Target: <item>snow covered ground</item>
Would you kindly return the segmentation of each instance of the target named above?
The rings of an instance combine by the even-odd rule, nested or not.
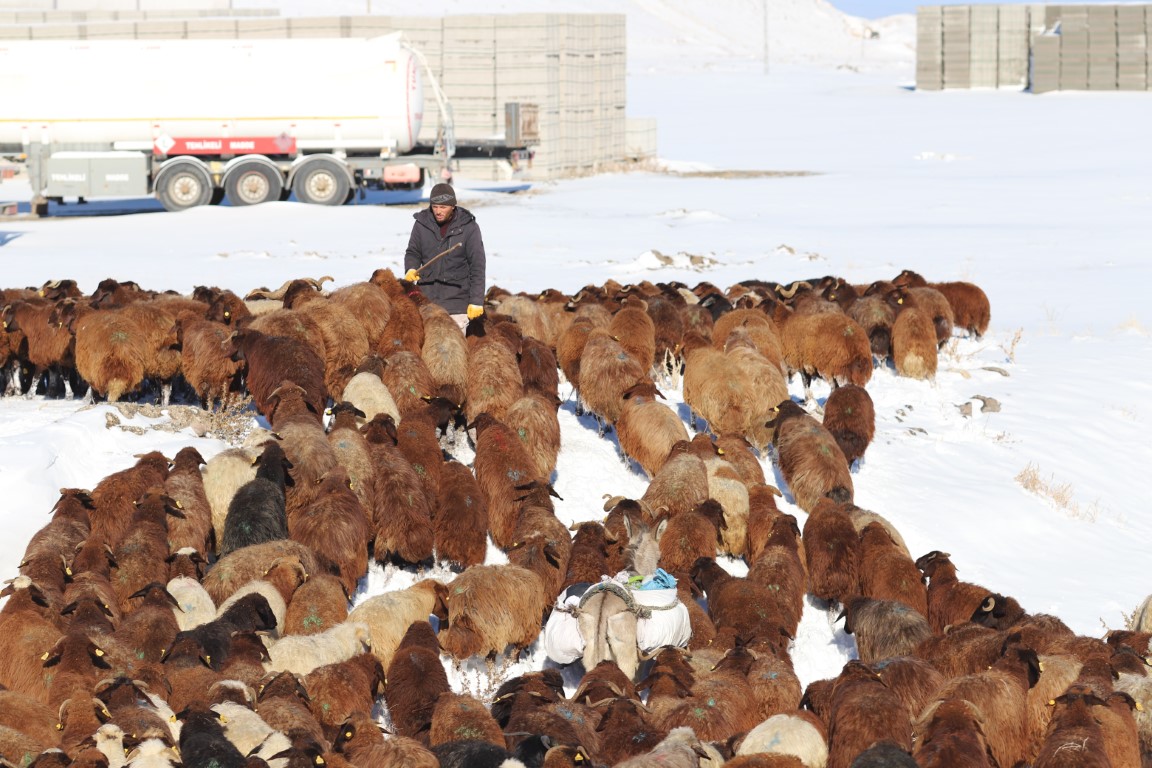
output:
[[[772,3],[817,42],[840,48],[851,68],[790,56],[781,19],[781,65],[764,76],[748,24],[759,3],[727,0],[725,24],[690,19],[694,4],[605,3],[579,3],[586,10],[628,9],[630,30],[667,35],[630,50],[629,114],[658,118],[661,169],[541,184],[513,196],[471,191],[461,178],[459,198],[477,214],[489,253],[488,282],[515,291],[566,290],[607,280],[707,280],[722,286],[753,277],[782,281],[833,274],[861,284],[912,268],[932,280],[971,280],[985,289],[992,302],[992,327],[983,341],[959,339],[949,346],[934,383],[914,382],[878,370],[868,388],[877,406],[877,437],[854,478],[858,503],[891,519],[916,556],[937,548],[950,552],[962,578],[1014,596],[1028,611],[1055,613],[1080,633],[1096,636],[1118,626],[1152,588],[1142,560],[1152,533],[1151,445],[1152,306],[1145,299],[1152,270],[1152,155],[1146,150],[1147,93],[915,92],[907,45],[861,60],[853,21],[819,0]],[[333,275],[336,286],[367,278],[376,267],[399,268],[415,208],[353,206],[333,210],[280,202],[250,209],[224,208],[100,218],[0,222],[1,285],[24,286],[70,276],[88,292],[104,277],[134,280],[147,288],[185,291],[204,283],[245,291],[297,276]],[[61,487],[89,487],[153,447],[171,455],[191,442],[207,457],[226,445],[191,433],[105,428],[109,407],[8,397],[0,401],[0,498],[4,499],[0,575],[13,577],[29,535],[44,523]],[[600,517],[603,494],[640,495],[646,480],[619,460],[612,437],[603,438],[567,404],[562,408],[557,513],[564,522]],[[792,656],[803,682],[837,673],[854,646],[823,611],[809,610]],[[407,585],[410,573],[373,572],[360,595]],[[485,688],[482,668],[454,677],[460,687]],[[997,399],[999,412],[981,412],[976,395]],[[556,0],[547,9],[575,10]],[[523,664],[543,664],[539,652]]]

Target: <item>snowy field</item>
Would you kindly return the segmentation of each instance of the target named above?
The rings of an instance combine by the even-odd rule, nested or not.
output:
[[[737,20],[760,4],[732,0],[726,28],[645,15],[642,2],[627,3],[630,33],[668,31],[662,48],[646,36],[629,49],[628,114],[659,120],[659,163],[649,170],[538,184],[527,194],[477,193],[459,178],[461,204],[476,212],[488,250],[488,282],[513,291],[574,290],[606,281],[709,281],[721,286],[752,278],[783,281],[834,274],[864,284],[910,268],[935,281],[969,280],[983,287],[992,302],[992,326],[983,341],[958,339],[948,345],[935,382],[910,381],[878,369],[868,387],[877,407],[877,436],[854,477],[857,504],[888,517],[902,533],[915,557],[937,548],[951,553],[961,578],[1016,597],[1028,611],[1054,613],[1083,635],[1119,627],[1152,587],[1141,563],[1152,531],[1151,445],[1152,309],[1145,298],[1152,273],[1152,153],[1147,152],[1148,93],[919,92],[913,91],[909,17],[886,20],[894,31],[883,48],[866,49],[855,35],[861,24],[817,0],[780,3],[781,62],[766,76],[755,57],[759,43]],[[244,292],[294,277],[332,275],[335,287],[367,278],[377,267],[399,268],[415,207],[356,206],[330,209],[281,202],[249,209],[223,208],[99,218],[0,222],[4,286],[39,286],[51,279],[74,278],[87,293],[105,276],[185,292],[202,283]],[[0,400],[0,498],[4,499],[0,573],[13,577],[29,536],[44,523],[61,487],[90,487],[152,448],[170,455],[192,443],[207,457],[228,446],[216,439],[150,429],[139,434],[106,425],[109,407],[8,397]],[[561,410],[563,442],[556,481],[558,515],[565,523],[601,517],[603,494],[640,496],[647,480],[619,459],[614,441],[574,414],[571,400]],[[802,682],[836,674],[855,649],[827,612],[809,609],[792,655]],[[843,52],[844,62],[813,62],[789,52],[788,29],[801,29]],[[412,573],[370,573],[358,597],[408,585]],[[480,672],[464,672],[454,679],[460,687],[483,690]],[[998,400],[999,412],[981,412],[978,395]],[[125,425],[147,426],[157,420],[119,417]],[[524,665],[543,664],[539,650]],[[0,199],[19,190],[4,184]]]

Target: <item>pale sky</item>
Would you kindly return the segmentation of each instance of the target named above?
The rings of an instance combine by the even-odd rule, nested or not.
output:
[[[945,0],[830,0],[831,4],[837,8],[852,15],[867,18],[878,18],[890,15],[904,13],[915,13],[917,6],[934,5],[946,5],[995,4],[999,0],[957,0],[953,1]],[[1095,4],[1115,1],[1113,0],[1077,0],[1077,4]]]

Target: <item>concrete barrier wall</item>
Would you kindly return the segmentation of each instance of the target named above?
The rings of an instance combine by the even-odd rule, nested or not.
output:
[[[1152,30],[1152,5],[1074,5],[1005,4],[997,5],[920,6],[917,15],[917,87],[928,91],[944,88],[996,88],[1029,89],[1035,93],[1057,90],[1148,90],[1152,80],[1149,41]]]

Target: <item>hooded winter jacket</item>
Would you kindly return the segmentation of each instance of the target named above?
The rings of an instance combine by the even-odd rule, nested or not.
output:
[[[457,206],[454,216],[441,238],[441,227],[436,221],[429,207],[414,214],[414,223],[404,262],[405,270],[419,268],[438,254],[460,243],[464,244],[440,258],[420,273],[419,288],[426,297],[443,308],[450,314],[464,314],[469,304],[484,305],[486,256],[480,230],[473,215],[467,209]]]

